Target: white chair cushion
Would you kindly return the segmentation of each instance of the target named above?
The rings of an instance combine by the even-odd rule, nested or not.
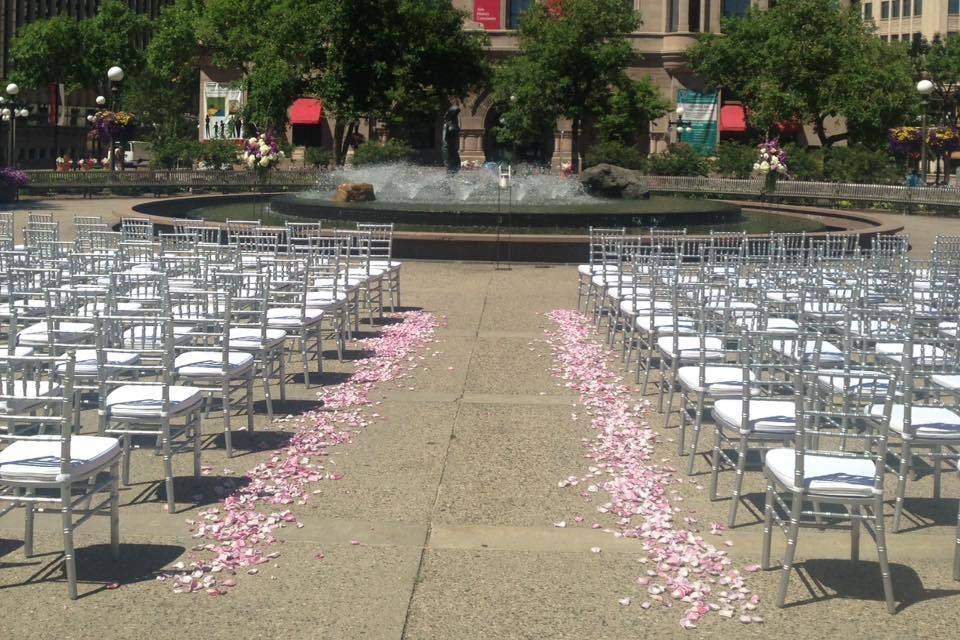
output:
[[[82,376],[95,376],[98,371],[97,353],[95,349],[80,349],[75,352],[76,359],[75,366],[75,374]],[[136,364],[139,360],[139,355],[135,353],[131,353],[112,351],[105,351],[105,357],[108,364],[129,366]],[[59,363],[56,368],[58,372],[65,372],[67,367],[67,363]]]
[[[850,375],[848,379],[842,372],[832,372],[818,377],[818,383],[836,393],[844,393],[852,395],[863,394],[868,401],[870,396],[882,394],[886,392],[890,382],[889,376],[881,372],[865,371],[858,371],[856,375]]]
[[[814,352],[816,348],[816,341],[812,340],[801,340],[799,344],[795,344],[795,340],[784,340],[780,341],[772,341],[771,346],[772,350],[792,359],[799,353],[804,362],[812,362],[814,357]],[[843,356],[839,347],[825,340],[821,344],[820,362],[837,362],[843,360]]]
[[[742,369],[738,367],[706,366],[704,370],[704,379],[706,386],[706,394],[710,396],[742,396],[743,392],[742,375]],[[704,391],[700,384],[700,369],[697,365],[678,368],[678,379],[681,385],[688,390],[700,393]],[[749,371],[748,376],[751,381],[756,379],[753,373]],[[751,388],[749,393],[754,394],[759,393],[759,389]]]
[[[620,269],[614,265],[603,265],[599,264],[595,265],[584,264],[578,266],[578,272],[583,275],[592,275],[600,273],[614,273]]]
[[[0,412],[5,413],[20,414],[42,403],[44,398],[61,396],[62,390],[61,386],[44,380],[36,382],[19,380],[14,383],[11,395],[16,396],[17,400],[0,400]],[[0,394],[8,395],[5,379],[0,381]]]
[[[163,407],[162,397],[163,391],[162,385],[124,385],[117,388],[108,394],[105,404],[112,416],[138,418],[136,417],[159,418]],[[176,416],[201,404],[203,397],[201,389],[187,386],[169,386],[169,416]]]
[[[178,355],[174,361],[174,368],[178,375],[189,377],[222,377],[225,373],[233,375],[240,373],[253,366],[254,359],[251,354],[239,351],[227,351],[227,363],[225,368],[221,351],[188,351]]]
[[[704,306],[705,308],[713,310],[753,310],[757,309],[757,304],[740,300],[715,299],[713,300],[709,300]]]
[[[46,308],[46,302],[42,299],[28,298],[30,299],[19,299],[14,302],[13,307],[17,311],[18,317],[43,315]],[[12,311],[10,302],[0,303],[0,317],[8,317],[12,315]]]
[[[259,350],[262,348],[271,348],[276,346],[283,342],[287,335],[286,331],[279,329],[266,329],[266,341],[263,340],[263,335],[259,329],[255,328],[230,328],[229,345],[231,349],[249,350]]]
[[[321,278],[315,278],[312,283],[312,289],[327,290],[332,290],[335,286],[339,290],[351,293],[359,288],[359,283],[355,281],[351,282],[346,280],[342,277],[335,279],[331,277],[323,277]]]
[[[904,438],[939,439],[960,441],[960,416],[949,408],[912,406],[910,418],[912,436],[906,433],[905,422],[905,406],[901,404],[896,404],[892,406],[889,428]],[[884,406],[878,404],[871,407],[871,414],[879,417],[883,415]]]
[[[946,335],[953,337],[957,336],[958,322],[948,322],[939,322],[938,328]]]
[[[607,287],[616,285],[618,282],[627,283],[633,283],[633,274],[625,274],[613,273],[609,272],[594,275],[591,280],[592,284],[596,286]]]
[[[788,436],[794,432],[796,427],[795,410],[795,403],[791,401],[754,399],[749,401],[748,416],[748,431],[741,430],[742,399],[722,399],[714,402],[713,413],[714,419],[719,427],[730,427],[741,433],[766,434],[777,436]]]
[[[629,300],[639,298],[649,298],[652,290],[648,287],[638,287],[631,284],[626,284],[622,287],[612,287],[606,290],[606,295],[611,298],[622,300]]]
[[[770,291],[765,294],[766,299],[775,302],[798,302],[802,296],[799,291]]]
[[[940,364],[947,362],[947,355],[944,350],[934,345],[924,344],[913,344],[912,348],[913,360],[920,362],[925,365]],[[877,343],[876,348],[877,354],[896,362],[900,362],[903,357],[904,343]]]
[[[947,375],[935,375],[930,378],[932,382],[937,385],[953,391],[960,390],[960,375]]]
[[[774,317],[767,318],[765,326],[761,325],[762,320],[754,315],[748,316],[741,316],[734,319],[734,323],[739,326],[750,331],[757,331],[762,326],[761,330],[773,333],[794,334],[799,331],[799,326],[797,322],[791,319]]]
[[[313,308],[307,308],[304,320],[302,316],[301,308],[289,307],[276,308],[268,309],[267,314],[268,326],[283,328],[299,328],[305,326],[311,326],[321,321],[324,315],[324,310]]]
[[[696,336],[678,336],[676,340],[680,359],[700,359],[700,338]],[[704,342],[705,350],[705,359],[710,360],[716,360],[724,358],[721,339],[707,337]],[[674,351],[674,336],[666,336],[658,339],[657,345],[662,354],[672,359],[678,356]]]
[[[669,311],[673,308],[670,302],[660,300],[639,299],[641,300],[625,300],[620,303],[620,308],[623,313],[641,315],[648,315],[655,311]]]
[[[387,271],[397,271],[402,267],[402,262],[391,259],[392,260],[373,260],[370,262],[371,268],[381,269]]]
[[[0,478],[7,481],[36,481],[57,482],[65,479],[61,474],[61,442],[54,440],[21,440],[15,442],[0,452]],[[121,452],[119,441],[113,437],[90,436],[72,436],[70,442],[70,477],[76,479],[82,479],[110,464]]]
[[[876,467],[873,461],[865,458],[841,457],[812,454],[806,454],[803,461],[804,473],[804,489],[813,494],[835,496],[868,497],[875,494],[874,486]],[[765,466],[782,484],[795,490],[800,489],[794,485],[795,451],[790,448],[777,448],[768,451],[765,457]]]
[[[94,324],[84,322],[61,322],[54,338],[56,342],[67,343],[76,342],[93,337]],[[44,345],[48,343],[48,326],[47,321],[41,321],[26,328],[18,333],[18,344],[27,345]]]
[[[695,331],[695,320],[687,317],[679,316],[675,319],[673,315],[658,315],[652,316],[648,314],[638,315],[635,322],[637,328],[649,334],[654,329],[662,335],[671,335],[676,331],[682,335],[687,334],[693,334]]]
[[[123,336],[123,347],[129,349],[158,350],[162,347],[163,329],[154,325],[136,325],[124,331]],[[190,326],[173,325],[174,344],[179,345],[184,344],[190,341],[190,335],[194,328]],[[159,332],[159,340],[157,335]]]

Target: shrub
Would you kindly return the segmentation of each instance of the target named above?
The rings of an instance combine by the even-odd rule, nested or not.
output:
[[[639,170],[643,168],[644,158],[637,148],[616,140],[610,140],[594,144],[589,148],[584,157],[584,163],[588,168],[602,163],[606,163],[629,169]]]
[[[18,188],[26,186],[29,182],[29,176],[25,172],[10,166],[7,166],[0,168],[0,184],[9,187]]]
[[[858,145],[844,147],[833,147],[824,152],[824,172],[827,179],[832,181],[843,182],[888,184],[900,184],[904,178],[890,154],[882,150],[874,150]]]
[[[721,177],[745,179],[751,176],[753,165],[757,157],[757,150],[755,146],[737,142],[721,142],[717,148],[716,171]]]
[[[202,144],[199,157],[209,168],[218,169],[225,167],[230,169],[237,162],[238,154],[238,147],[235,142],[227,140],[210,140]]]
[[[149,145],[151,154],[150,164],[152,168],[163,169],[173,169],[183,166],[190,167],[195,159],[199,157],[201,144],[194,140],[172,137],[157,137],[150,141]]]
[[[309,166],[327,168],[334,160],[334,156],[333,151],[319,147],[306,147],[304,155],[304,163]]]
[[[706,176],[709,169],[709,163],[706,158],[701,156],[689,145],[682,143],[677,143],[669,146],[665,152],[650,155],[646,162],[646,170],[651,175],[674,176]]]
[[[412,159],[415,152],[408,144],[396,139],[391,139],[382,144],[368,141],[358,146],[352,159],[354,166],[358,166],[408,161]]]
[[[819,148],[808,148],[792,142],[784,146],[789,160],[788,167],[790,176],[794,179],[799,180],[819,181],[824,180],[823,151]]]

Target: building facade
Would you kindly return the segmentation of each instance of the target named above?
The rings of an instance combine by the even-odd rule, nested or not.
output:
[[[91,91],[75,92],[63,96],[58,119],[51,123],[51,103],[56,97],[49,87],[23,87],[18,99],[26,103],[30,116],[16,121],[16,142],[13,154],[18,165],[25,168],[52,169],[59,154],[80,160],[86,156],[86,137],[90,127],[85,118],[96,110],[95,99],[96,93]],[[12,42],[21,27],[35,21],[61,15],[67,15],[79,20],[94,16],[99,9],[102,0],[0,0],[0,70],[3,78],[0,92],[5,85],[12,71],[9,56]],[[164,5],[172,0],[128,0],[128,4],[134,11],[156,18]],[[8,164],[9,123],[0,123],[0,156],[3,164]],[[145,47],[146,41],[131,45]]]
[[[745,112],[743,106],[707,89],[704,84],[689,68],[685,52],[705,32],[719,32],[722,18],[744,15],[751,6],[766,10],[771,0],[630,0],[643,19],[643,25],[629,37],[636,55],[627,71],[635,79],[648,78],[671,104],[684,104],[688,112],[699,112],[703,117],[702,123],[712,123],[701,131],[711,148],[721,137],[739,135],[745,131]],[[521,14],[538,0],[451,0],[454,5],[471,16],[464,28],[485,31],[490,39],[488,55],[495,61],[518,53],[517,29]],[[480,163],[499,160],[506,151],[498,146],[496,128],[500,118],[500,109],[489,90],[466,97],[461,106],[461,157],[464,162]],[[557,169],[571,161],[570,123],[559,119],[553,133],[532,148],[510,151],[521,160],[543,162]],[[329,145],[333,123],[322,116],[315,120],[300,118],[301,112],[295,108],[291,112],[293,123],[288,135],[295,146]],[[231,81],[232,77],[220,70],[206,70],[200,75],[201,91],[210,90],[214,98],[209,104],[201,94],[201,121],[209,117],[230,117],[220,97],[225,90],[216,83]],[[649,132],[641,142],[643,152],[657,152],[678,139],[672,110],[667,115],[651,123]],[[440,161],[440,114],[434,127],[418,138],[415,145],[424,161]],[[360,130],[365,139],[378,139],[388,135],[373,123],[366,123]],[[201,131],[200,138],[223,137],[222,130],[214,128],[212,133]],[[800,132],[800,137],[814,143],[816,138],[811,130]]]

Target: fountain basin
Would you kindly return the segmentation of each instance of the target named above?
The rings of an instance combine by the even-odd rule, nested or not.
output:
[[[473,202],[383,201],[352,203],[331,202],[326,192],[314,193],[309,198],[299,194],[284,194],[270,199],[270,211],[276,214],[311,220],[359,222],[364,223],[391,223],[433,227],[437,230],[477,231],[505,225],[534,232],[541,230],[547,233],[557,229],[586,231],[590,227],[682,226],[724,224],[740,220],[743,212],[739,206],[716,201],[665,197],[654,197],[647,200],[619,200],[583,199],[566,203],[532,204],[513,203],[504,198],[499,202]]]

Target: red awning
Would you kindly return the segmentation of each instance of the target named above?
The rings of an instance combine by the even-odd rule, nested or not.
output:
[[[742,133],[747,131],[747,124],[746,111],[744,106],[739,104],[729,104],[721,107],[720,116],[720,129],[721,133]]]
[[[290,121],[292,125],[319,125],[322,119],[324,110],[322,101],[314,98],[298,98],[292,105],[289,110]]]

